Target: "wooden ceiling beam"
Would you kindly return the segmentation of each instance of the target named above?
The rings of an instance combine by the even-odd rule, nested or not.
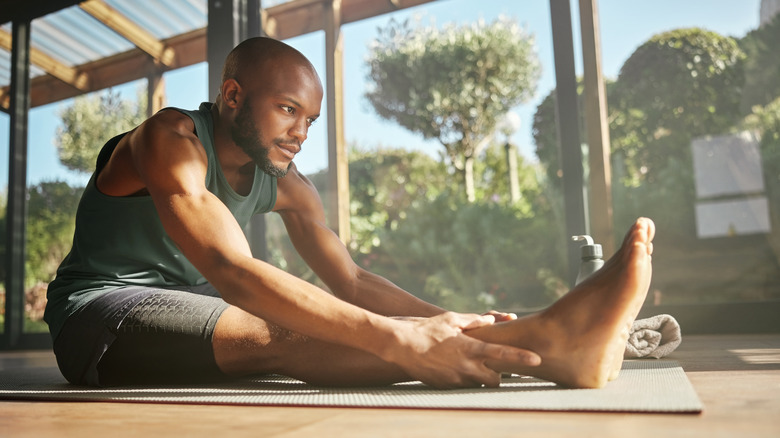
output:
[[[137,48],[129,51],[81,65],[78,69],[90,78],[88,87],[84,90],[77,90],[48,75],[39,76],[31,79],[31,107],[39,106],[91,92],[145,78],[152,74],[184,67],[205,61],[206,45],[206,29],[203,28],[165,40],[166,45],[172,48],[177,55],[170,66],[161,66],[153,61],[146,53]],[[9,90],[7,86],[0,90],[0,107],[9,108]]]
[[[155,61],[167,66],[171,66],[175,55],[172,49],[160,41],[147,31],[101,0],[89,0],[78,4],[79,7],[93,17],[132,43],[137,47],[151,56]]]
[[[285,39],[317,31],[324,30],[324,3],[331,0],[297,0],[272,7],[265,10],[266,33],[270,36],[277,39]],[[345,24],[403,9],[431,2],[433,0],[341,0],[341,23]]]
[[[50,75],[81,92],[88,91],[88,75],[75,68],[70,67],[62,63],[43,52],[31,46],[30,53],[30,62],[34,65],[40,68]],[[0,28],[0,47],[11,52],[12,35]]]
[[[36,107],[90,92],[144,78],[151,73],[171,70],[206,61],[206,28],[199,29],[161,41],[149,37],[147,32],[134,24],[119,24],[121,20],[129,20],[117,12],[111,14],[104,11],[108,6],[101,1],[89,0],[81,5],[92,11],[97,18],[135,44],[139,48],[73,68],[62,66],[71,71],[50,67],[53,71],[45,70],[51,75],[31,79],[31,106]],[[266,32],[269,36],[282,40],[324,29],[324,3],[331,0],[295,0],[263,10]],[[341,23],[345,24],[430,2],[435,0],[341,0]],[[0,107],[9,108],[8,87],[0,88]],[[63,80],[75,76],[86,78],[82,89],[78,87],[81,82]],[[55,72],[64,72],[56,79]],[[40,63],[46,64],[42,57]]]

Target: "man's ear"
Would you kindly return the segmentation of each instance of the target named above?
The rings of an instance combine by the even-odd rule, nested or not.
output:
[[[236,80],[231,78],[223,82],[221,89],[221,93],[222,99],[227,106],[234,109],[238,108],[238,102],[242,89],[240,85]]]

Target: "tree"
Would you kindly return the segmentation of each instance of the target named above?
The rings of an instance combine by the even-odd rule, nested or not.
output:
[[[41,282],[47,283],[53,279],[58,266],[70,249],[75,224],[74,220],[77,207],[83,189],[71,187],[65,182],[43,182],[28,188],[28,204],[29,212],[27,224],[27,237],[26,250],[27,254],[25,283],[28,287]]]
[[[606,83],[614,181],[615,223],[629,222],[638,215],[648,215],[654,218],[660,227],[668,225],[679,234],[675,237],[695,235],[692,206],[695,199],[690,145],[693,138],[704,135],[725,133],[733,129],[740,119],[739,106],[744,75],[744,55],[734,39],[699,29],[679,29],[656,35],[640,46],[625,63],[617,80]],[[540,103],[534,116],[533,132],[539,159],[544,164],[553,187],[560,187],[559,151],[555,126],[555,90]]]
[[[764,106],[754,106],[753,111],[744,121],[742,128],[755,131],[760,134],[760,146],[766,193],[769,203],[772,234],[768,238],[776,257],[780,260],[780,95],[775,100]],[[776,78],[776,82],[780,83],[780,78]]]
[[[404,219],[409,209],[433,200],[451,186],[452,176],[448,173],[445,165],[420,151],[409,151],[398,148],[380,148],[372,150],[362,150],[353,145],[350,149],[349,180],[351,189],[350,198],[350,218],[353,237],[349,247],[360,254],[367,254],[382,243],[378,235],[381,230],[394,228]]]
[[[780,13],[773,20],[746,34],[739,42],[739,46],[746,53],[745,72],[745,84],[741,104],[741,110],[745,113],[750,113],[753,106],[765,106],[780,96],[780,54],[777,49],[777,44],[780,39]]]
[[[349,248],[354,257],[369,266],[373,259],[372,252],[382,244],[381,234],[383,230],[396,228],[406,217],[408,210],[432,200],[451,186],[452,177],[447,171],[446,166],[422,152],[405,150],[400,148],[382,147],[370,151],[361,149],[352,144],[349,153],[350,202],[352,238]],[[288,238],[281,222],[276,216],[269,216],[267,224],[270,255],[273,264],[309,281],[316,281],[316,277],[297,253]],[[308,176],[320,193],[325,191],[328,183],[325,170]]]
[[[534,94],[540,73],[540,64],[534,49],[534,40],[515,21],[501,17],[489,25],[481,21],[474,24],[461,26],[450,25],[443,28],[411,26],[408,21],[401,23],[391,21],[387,27],[379,30],[379,34],[372,46],[368,61],[369,71],[368,77],[374,85],[365,95],[379,115],[429,139],[436,139],[441,143],[450,162],[460,176],[469,202],[475,200],[474,177],[474,161],[489,143],[498,123],[511,108],[529,99]]]
[[[609,106],[622,113],[625,131],[617,133],[612,149],[620,150],[627,156],[640,160],[645,178],[652,180],[671,161],[690,163],[690,140],[703,135],[716,135],[728,132],[741,118],[739,107],[744,76],[744,55],[733,38],[722,36],[717,33],[696,28],[674,30],[656,35],[636,49],[622,67]]]
[[[546,272],[562,273],[565,265],[560,236],[551,224],[550,210],[542,211],[536,210],[531,216],[516,206],[481,200],[469,203],[443,195],[434,200],[409,209],[406,217],[395,229],[381,230],[382,245],[372,252],[371,270],[392,279],[405,289],[424,299],[446,308],[461,311],[479,311],[493,308],[518,310],[547,305],[550,301],[542,276]]]
[[[104,93],[81,96],[75,98],[73,104],[60,112],[61,125],[57,127],[55,143],[59,153],[60,162],[70,169],[90,174],[94,169],[98,153],[103,144],[113,136],[132,129],[138,125],[146,118],[147,106],[145,95],[139,92],[137,104],[130,101],[121,99],[119,93],[109,90]]]

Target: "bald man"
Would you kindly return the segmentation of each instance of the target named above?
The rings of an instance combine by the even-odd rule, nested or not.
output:
[[[326,226],[322,203],[313,185],[296,169],[293,158],[299,153],[312,123],[319,117],[323,91],[316,70],[302,54],[283,43],[266,37],[244,40],[226,58],[219,98],[193,111],[171,108],[160,111],[131,132],[116,136],[104,145],[77,211],[73,247],[49,287],[46,313],[60,370],[71,383],[104,386],[135,384],[205,382],[258,373],[278,373],[321,385],[376,385],[416,379],[439,388],[499,385],[501,371],[534,375],[574,387],[601,387],[620,370],[627,331],[642,304],[649,285],[654,227],[650,220],[640,219],[632,226],[620,251],[602,270],[545,311],[519,319],[510,313],[490,312],[484,315],[452,313],[419,299],[385,279],[356,266],[338,237]],[[253,214],[279,213],[298,252],[334,294],[331,294],[253,257],[242,230]]]

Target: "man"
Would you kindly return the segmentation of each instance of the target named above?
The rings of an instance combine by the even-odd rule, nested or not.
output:
[[[111,385],[145,382],[195,382],[256,373],[280,373],[321,385],[371,385],[418,379],[435,387],[498,386],[502,371],[530,374],[572,386],[601,386],[619,370],[628,328],[639,310],[649,285],[653,222],[642,218],[631,228],[619,253],[596,275],[544,312],[520,319],[508,314],[467,315],[447,312],[358,267],[336,235],[326,226],[322,204],[314,187],[292,164],[313,122],[318,118],[323,94],[321,83],[312,65],[303,55],[280,41],[258,37],[241,43],[227,56],[220,93],[215,104],[203,104],[198,111],[162,110],[132,131],[110,140],[100,153],[94,175],[86,187],[77,214],[73,247],[50,286],[46,313],[60,369],[69,381],[80,384]],[[270,211],[279,213],[298,252],[335,294],[330,294],[253,257],[241,228],[252,215]]]

